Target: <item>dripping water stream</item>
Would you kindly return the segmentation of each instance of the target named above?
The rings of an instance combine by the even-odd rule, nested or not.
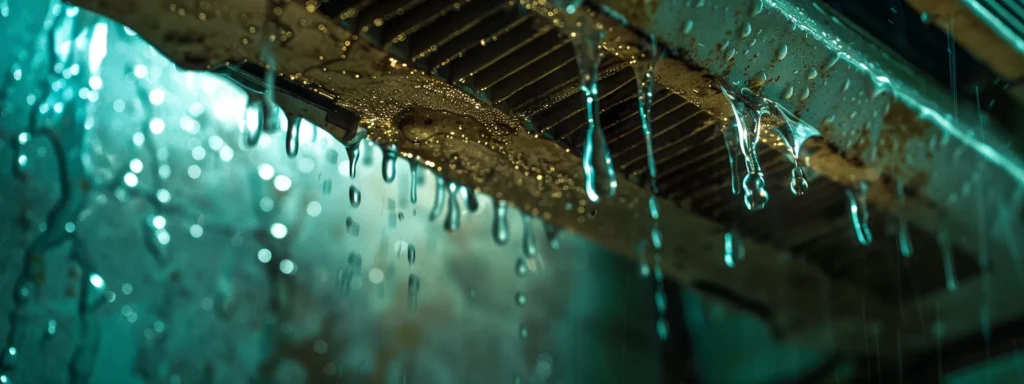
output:
[[[654,68],[656,64],[658,51],[655,39],[651,38],[649,49],[641,59],[634,66],[637,84],[638,111],[645,143],[649,182],[651,190],[651,195],[648,201],[648,212],[652,220],[652,226],[650,232],[650,240],[653,251],[653,271],[655,283],[655,301],[658,317],[656,324],[656,330],[659,337],[662,341],[667,340],[669,329],[666,313],[667,309],[667,303],[661,266],[662,258],[662,235],[660,227],[660,210],[657,198],[659,191],[657,181],[657,173],[653,142],[653,129],[651,121],[651,111],[654,89]],[[642,257],[641,261],[645,266],[646,260]]]
[[[760,140],[761,121],[763,116],[768,113],[767,103],[761,101],[757,109],[750,109],[741,99],[730,93],[724,86],[721,90],[730,102],[735,117],[735,135],[739,144],[740,152],[744,158],[747,174],[743,179],[742,186],[746,206],[749,210],[754,211],[764,209],[770,197],[765,187],[765,181],[758,158],[757,147]],[[755,99],[751,90],[745,88],[740,91],[740,96],[747,99]]]
[[[605,35],[588,16],[566,10],[570,13],[567,18],[568,25],[574,26],[571,40],[576,52],[580,78],[580,87],[586,108],[587,128],[582,157],[582,163],[585,180],[585,188],[588,199],[595,202],[601,198],[614,196],[617,188],[616,174],[600,120],[599,91],[598,87],[601,58],[601,43]]]

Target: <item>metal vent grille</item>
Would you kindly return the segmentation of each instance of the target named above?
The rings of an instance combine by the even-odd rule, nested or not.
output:
[[[821,178],[815,181],[806,195],[795,197],[788,191],[792,163],[777,150],[762,144],[759,155],[772,199],[765,210],[751,213],[744,208],[742,198],[731,193],[729,158],[715,118],[673,91],[659,85],[651,110],[661,195],[701,215],[735,229],[741,237],[775,245],[819,267],[834,280],[853,285],[880,301],[895,304],[945,288],[943,265],[933,236],[913,229],[910,234],[917,253],[928,257],[900,258],[894,217],[872,215],[870,223],[876,240],[868,247],[856,243],[849,217],[849,205],[844,188]],[[401,60],[446,80],[450,84],[526,121],[530,128],[580,155],[585,135],[585,106],[578,92],[578,70],[572,45],[549,21],[512,3],[481,0],[369,0],[357,3],[330,0],[318,9]],[[601,118],[616,167],[629,179],[641,185],[646,181],[646,153],[637,108],[635,74],[630,65],[609,55],[601,63],[600,96]],[[976,261],[957,250],[953,263],[957,277],[967,279],[979,273]]]
[[[970,8],[981,19],[985,22],[998,34],[1022,54],[1024,54],[1024,1],[1020,0],[964,0],[964,4]]]

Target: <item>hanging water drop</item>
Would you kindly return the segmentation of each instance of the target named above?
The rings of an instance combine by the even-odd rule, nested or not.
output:
[[[493,219],[492,232],[493,237],[496,243],[500,245],[508,244],[510,236],[509,231],[509,226],[507,218],[508,206],[506,201],[494,199],[495,211]]]
[[[475,189],[466,187],[461,187],[465,193],[465,195],[467,206],[470,212],[476,212],[479,207],[479,201],[477,197]]]
[[[869,217],[867,202],[867,196],[868,184],[865,182],[861,182],[859,187],[856,191],[851,189],[846,191],[849,202],[851,219],[858,242],[865,246],[870,245],[873,239],[868,223]]]
[[[898,232],[899,246],[900,254],[907,259],[913,255],[913,246],[910,237],[909,226],[906,220],[901,213],[898,218]],[[904,185],[902,181],[897,181],[896,188],[898,203],[901,209],[906,209],[906,198],[904,189]]]
[[[740,155],[739,141],[736,135],[736,130],[726,126],[722,131],[722,136],[725,141],[729,165],[730,179],[730,184],[733,195],[739,195],[741,182],[737,170],[736,160]]]
[[[302,123],[302,119],[296,116],[287,116],[288,126],[286,133],[286,140],[285,144],[286,154],[288,157],[293,158],[297,156],[299,149],[300,142],[299,141],[299,130]]]
[[[407,259],[409,264],[411,265],[415,263],[416,259],[416,251],[414,245],[410,244],[408,244],[407,249]]]
[[[722,91],[730,102],[734,113],[736,133],[740,149],[745,161],[747,173],[743,180],[744,200],[748,210],[756,211],[764,208],[769,200],[768,194],[765,188],[765,182],[758,159],[757,146],[760,140],[761,121],[763,116],[769,111],[763,103],[758,109],[752,110],[741,100],[733,96],[723,86]],[[747,98],[753,98],[753,92],[745,88],[740,93]]]
[[[519,307],[525,306],[527,300],[525,294],[521,292],[517,292],[515,295],[515,301],[516,305],[521,306]]]
[[[418,295],[420,288],[420,281],[418,277],[414,274],[410,274],[408,281],[408,303],[409,309],[416,309],[418,305]]]
[[[796,196],[801,196],[805,194],[809,188],[809,183],[806,176],[804,169],[798,165],[792,169],[791,174],[790,191]]]
[[[349,177],[354,179],[356,177],[358,164],[360,156],[360,147],[361,141],[360,141],[353,144],[345,146],[346,151],[349,161]]]
[[[614,197],[617,187],[617,181],[615,171],[600,120],[599,93],[598,88],[601,53],[600,44],[603,38],[603,31],[597,28],[588,16],[569,16],[567,24],[576,27],[573,33],[576,37],[571,39],[577,55],[577,63],[579,68],[582,94],[586,106],[587,128],[582,157],[582,162],[585,179],[585,189],[589,200],[596,202],[602,197]]]
[[[523,253],[526,257],[531,258],[537,256],[537,247],[535,241],[533,232],[534,232],[532,217],[524,211],[522,215],[523,233],[523,237],[522,241]]]
[[[458,200],[458,190],[459,186],[454,182],[449,182],[448,187],[448,214],[445,223],[445,230],[449,232],[453,232],[459,229],[461,225],[461,209]]]
[[[417,193],[418,187],[418,163],[414,160],[409,160],[410,172],[410,180],[409,178],[410,185],[409,196],[411,204],[415,205],[418,199]]]
[[[353,185],[354,186],[350,186],[349,193],[350,201],[352,208],[358,208],[361,203],[361,193],[357,187]]]
[[[440,177],[435,175],[435,183],[436,183],[434,204],[428,217],[430,221],[435,221],[441,216],[443,212],[446,194],[445,181]]]
[[[944,271],[946,288],[948,292],[955,292],[958,288],[957,277],[955,272],[954,255],[954,248],[949,234],[947,230],[943,230],[935,237],[939,247]]]
[[[243,139],[245,144],[250,148],[256,146],[261,136],[263,129],[264,111],[262,98],[250,96],[245,112]]]
[[[382,174],[383,180],[387,183],[391,183],[395,179],[396,173],[396,165],[398,153],[397,147],[393,144],[391,144],[384,150],[384,157],[382,165]]]

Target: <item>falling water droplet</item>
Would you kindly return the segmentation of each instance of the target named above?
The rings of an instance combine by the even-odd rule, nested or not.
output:
[[[408,303],[409,309],[416,309],[418,305],[418,295],[420,288],[420,281],[418,277],[414,274],[410,274],[408,281]]]
[[[13,148],[15,161],[13,163],[12,173],[20,180],[25,180],[29,174],[28,163],[28,156],[24,152],[25,143],[20,142],[20,139],[13,142]],[[29,135],[26,133],[22,133],[22,135]]]
[[[724,235],[724,247],[723,258],[725,265],[732,269],[735,266],[736,262],[742,260],[745,256],[745,250],[741,240],[736,230],[729,230]]]
[[[495,199],[494,201],[495,205],[495,210],[492,228],[492,234],[496,243],[500,245],[508,244],[510,236],[509,231],[509,226],[507,218],[508,207],[507,202]]]
[[[567,24],[576,26],[576,37],[571,40],[577,55],[577,61],[580,73],[582,95],[586,106],[587,128],[582,159],[587,197],[592,201],[597,201],[602,197],[614,197],[617,187],[617,181],[615,171],[600,120],[599,94],[598,87],[601,49],[600,44],[603,38],[603,32],[595,26],[593,21],[586,15],[581,17],[571,17]]]
[[[520,277],[525,276],[529,272],[529,268],[525,259],[520,257],[516,262],[515,267],[515,274]]]
[[[418,186],[418,163],[414,160],[409,160],[410,172],[410,180],[409,178],[410,185],[409,196],[411,204],[416,205],[418,198],[417,194]]]
[[[944,271],[946,288],[948,292],[954,292],[958,289],[957,276],[955,272],[954,255],[954,248],[948,230],[943,230],[935,237],[939,247]]]
[[[730,102],[734,113],[736,134],[740,149],[745,161],[747,173],[743,180],[744,202],[749,210],[756,211],[764,208],[769,200],[768,194],[765,188],[765,182],[758,159],[757,146],[760,140],[761,120],[763,115],[767,114],[768,110],[767,105],[763,103],[755,110],[748,108],[744,102],[730,94],[723,86],[722,91]],[[753,98],[752,90],[744,89],[740,91],[744,97]]]
[[[361,203],[361,193],[356,186],[352,185],[354,186],[350,186],[349,193],[350,201],[352,208],[358,208]]]
[[[806,176],[804,169],[798,165],[792,169],[791,174],[790,191],[796,196],[801,196],[805,194],[809,188],[809,183]]]
[[[429,215],[429,221],[435,221],[443,214],[444,205],[446,194],[445,182],[441,177],[435,176],[436,187],[435,190],[435,198],[433,206]]]
[[[898,234],[900,254],[907,259],[913,255],[913,245],[910,238],[909,227],[907,221],[902,214],[898,216]],[[905,209],[907,205],[903,181],[897,181],[896,188],[898,203],[901,209]]]
[[[527,299],[524,293],[518,291],[515,295],[515,304],[521,307],[526,305]]]
[[[723,256],[725,265],[731,268],[735,266],[735,259],[733,245],[733,236],[732,232],[726,232],[724,236],[724,251]]]
[[[547,239],[548,239],[549,245],[550,248],[556,250],[560,248],[560,244],[558,240],[558,236],[562,229],[548,222],[544,222],[543,225]]]
[[[448,214],[445,223],[445,230],[449,232],[453,232],[459,229],[461,225],[461,208],[458,199],[459,195],[458,191],[460,186],[453,182],[449,182],[448,187]]]
[[[415,263],[416,259],[416,251],[414,245],[410,244],[408,244],[407,249],[407,259],[409,264],[411,265]]]
[[[296,116],[287,116],[288,126],[286,134],[286,140],[285,144],[286,154],[288,157],[293,158],[297,156],[299,149],[300,142],[299,141],[299,131],[303,120]]]
[[[396,173],[396,165],[398,153],[397,147],[393,144],[391,144],[384,150],[384,157],[382,165],[382,174],[383,180],[387,183],[391,183],[395,179]]]
[[[345,146],[346,151],[349,161],[349,176],[354,179],[356,177],[357,171],[360,155],[360,149],[361,141],[360,141],[353,144]]]
[[[648,200],[648,212],[653,222],[650,231],[650,237],[653,251],[654,271],[656,290],[655,298],[658,318],[656,329],[661,340],[667,340],[668,330],[666,318],[666,307],[663,302],[665,295],[661,260],[662,236],[659,223],[660,213],[657,197],[659,190],[657,180],[657,171],[653,143],[653,125],[651,119],[651,110],[653,101],[654,83],[654,69],[659,52],[656,40],[651,38],[646,55],[646,60],[639,61],[634,68],[637,87],[638,112],[645,141],[649,181],[652,194]],[[646,264],[642,257],[642,263]]]
[[[522,217],[523,231],[522,247],[524,256],[531,258],[537,256],[537,248],[534,236],[534,230],[532,216],[524,212],[523,211]]]
[[[847,189],[851,218],[857,239],[861,244],[866,246],[871,244],[872,240],[872,235],[868,225],[869,216],[867,202],[867,196],[868,184],[862,181],[859,188],[855,191],[851,189]]]

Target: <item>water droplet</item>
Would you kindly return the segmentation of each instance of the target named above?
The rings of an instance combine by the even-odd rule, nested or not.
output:
[[[787,55],[788,53],[788,48],[787,44],[782,44],[777,53],[776,60],[779,61],[783,60]]]
[[[814,68],[809,68],[807,71],[807,78],[808,80],[812,80],[816,78],[818,75],[818,71]]]
[[[361,203],[361,193],[356,186],[352,185],[354,186],[350,186],[349,193],[350,203],[353,208],[358,208]]]
[[[243,137],[245,144],[250,147],[254,147],[258,143],[263,130],[264,122],[263,124],[264,117],[263,98],[251,97],[250,98],[246,108],[245,113]]]
[[[791,172],[791,176],[790,189],[792,193],[796,196],[802,196],[808,191],[809,187],[809,183],[806,177],[805,171],[798,165],[793,168]]]
[[[349,295],[352,291],[357,290],[361,287],[362,256],[359,253],[351,252],[348,257],[347,264],[339,273],[338,278],[338,283],[344,295]]]
[[[395,179],[396,173],[396,165],[398,153],[397,147],[392,143],[384,152],[384,157],[382,165],[382,174],[383,180],[387,183],[391,183]]]
[[[726,266],[733,268],[738,260],[742,260],[745,256],[745,250],[736,230],[730,230],[724,234],[724,246],[723,259]]]
[[[527,338],[529,333],[527,327],[524,325],[520,325],[519,330],[519,336],[521,339],[525,339]]]
[[[857,190],[847,189],[847,195],[849,202],[849,206],[852,222],[858,242],[865,246],[870,245],[873,239],[868,224],[869,216],[867,202],[867,191],[869,186],[866,182],[862,182]]]
[[[495,199],[495,210],[492,228],[492,234],[496,243],[500,245],[508,244],[510,235],[509,232],[509,226],[507,218],[508,207],[507,202]]]
[[[436,188],[434,204],[428,217],[430,221],[435,221],[441,216],[443,212],[446,194],[445,181],[440,177],[435,175]]]
[[[458,191],[459,187],[455,182],[449,182],[448,187],[448,214],[445,223],[445,230],[449,232],[453,232],[459,229],[461,225],[461,208],[458,199],[459,195]]]
[[[935,237],[939,247],[944,269],[946,288],[948,292],[954,292],[958,289],[957,276],[955,272],[954,255],[954,248],[948,230],[943,230]]]
[[[571,39],[577,55],[577,62],[580,73],[582,97],[586,106],[587,128],[582,157],[586,191],[588,199],[596,202],[602,197],[614,197],[617,187],[616,174],[600,120],[599,93],[598,89],[600,61],[600,46],[604,32],[597,28],[589,17],[583,17],[571,17],[568,24],[576,26],[576,38]]]
[[[560,245],[558,240],[558,236],[562,229],[548,222],[544,222],[543,225],[549,244],[550,248],[555,250],[559,249]]]
[[[523,254],[527,257],[535,257],[537,253],[537,247],[534,238],[534,232],[532,216],[524,212],[522,215],[523,233],[522,245],[523,249]]]
[[[408,244],[407,249],[407,259],[409,264],[411,265],[415,263],[416,259],[416,251],[414,245],[410,244]]]
[[[354,179],[356,177],[357,171],[360,155],[360,142],[355,144],[345,146],[346,152],[348,156],[349,162],[349,177]]]
[[[464,186],[461,188],[465,195],[467,208],[468,208],[470,212],[476,212],[479,208],[479,201],[477,197],[475,189]]]
[[[898,234],[900,254],[907,259],[913,255],[913,245],[910,238],[909,226],[902,214],[898,216]],[[907,206],[903,181],[897,181],[896,186],[897,197],[898,203],[901,209],[905,209]]]
[[[410,274],[408,281],[408,303],[409,309],[416,309],[418,305],[418,295],[420,288],[420,281],[418,277],[414,274]]]
[[[794,94],[794,87],[792,86],[787,86],[783,91],[781,95],[781,96],[784,100],[788,100],[792,98]]]
[[[732,194],[737,196],[740,192],[740,182],[739,175],[737,171],[736,159],[740,155],[739,140],[736,134],[736,130],[726,126],[722,131],[723,140],[725,141],[730,171],[730,181]]]
[[[515,269],[515,274],[520,277],[525,276],[529,272],[529,268],[527,263],[524,258],[520,258],[516,260]]]
[[[519,306],[523,306],[526,304],[527,300],[525,295],[521,292],[517,292],[515,295],[515,303]]]
[[[762,209],[766,206],[769,198],[764,179],[758,159],[757,146],[759,144],[762,118],[768,111],[767,104],[762,104],[755,110],[750,109],[743,101],[730,94],[726,88],[721,89],[731,103],[735,119],[736,137],[739,143],[739,148],[744,157],[747,173],[743,180],[744,201],[748,209],[754,211]],[[744,89],[740,91],[748,98],[753,97],[751,90]]]
[[[288,127],[286,133],[286,140],[285,144],[286,154],[288,157],[293,158],[297,156],[299,149],[300,142],[299,139],[299,131],[303,121],[302,119],[295,116],[288,116]]]
[[[414,160],[410,160],[409,164],[410,168],[410,180],[409,178],[410,185],[409,196],[411,204],[415,205],[418,199],[418,167],[419,169],[418,163]]]
[[[683,32],[684,34],[688,34],[693,31],[692,30],[694,25],[693,20],[687,20],[685,24],[684,23]]]
[[[752,28],[750,24],[745,22],[741,29],[741,38],[745,38],[751,35],[752,33]]]

